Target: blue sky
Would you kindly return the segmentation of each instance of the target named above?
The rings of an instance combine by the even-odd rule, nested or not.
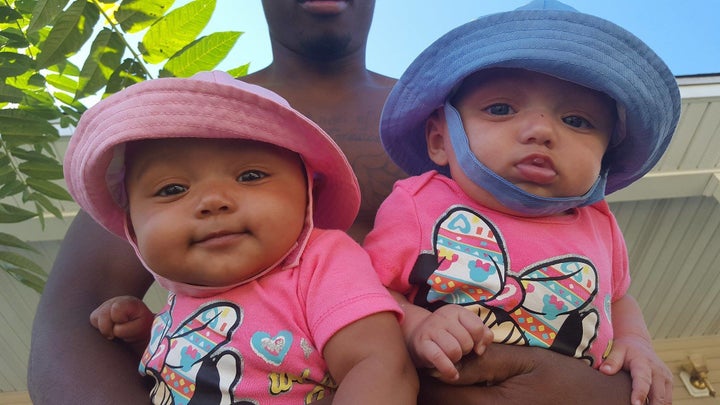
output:
[[[581,11],[607,19],[629,30],[646,42],[664,59],[675,75],[720,74],[720,0],[586,0],[565,0],[564,2]],[[530,0],[376,0],[375,15],[368,42],[367,63],[371,70],[393,77],[398,77],[419,52],[450,29],[480,16],[495,12],[510,10],[525,4]],[[226,69],[251,61],[251,72],[266,66],[271,60],[267,30],[260,0],[217,0],[217,7],[208,29],[213,31],[230,30],[244,31],[228,59],[217,68]]]

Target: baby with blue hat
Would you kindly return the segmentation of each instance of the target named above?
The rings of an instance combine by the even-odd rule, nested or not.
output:
[[[397,298],[406,311],[403,331],[416,366],[436,369],[432,373],[447,382],[461,378],[456,366],[467,353],[481,354],[490,342],[542,347],[578,358],[608,375],[627,369],[633,378],[632,404],[661,403],[672,395],[672,374],[652,350],[651,339],[637,302],[627,293],[630,281],[627,246],[604,196],[631,184],[651,170],[667,148],[679,120],[681,99],[675,77],[654,51],[633,34],[611,22],[579,11],[554,0],[537,0],[515,10],[482,17],[451,30],[428,47],[411,64],[390,93],[381,115],[380,134],[387,153],[411,178],[399,181],[378,212],[374,228],[364,243],[384,284],[405,298]]]

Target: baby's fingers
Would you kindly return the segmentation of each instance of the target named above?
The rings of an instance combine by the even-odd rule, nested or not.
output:
[[[147,318],[151,318],[154,316],[145,303],[136,297],[126,296],[128,297],[123,296],[115,299],[110,308],[110,315],[113,321],[120,324],[129,322],[138,319]]]
[[[653,379],[649,395],[649,403],[652,405],[667,405],[672,404],[672,390],[673,376],[671,371],[664,365],[662,367],[654,369],[653,374]]]
[[[455,366],[438,344],[431,340],[424,340],[417,349],[419,353],[422,353],[423,360],[428,364],[430,364],[436,369],[430,374],[443,381],[453,381],[459,379],[459,373]]]
[[[489,344],[493,342],[493,333],[482,321],[477,315],[470,311],[463,311],[458,317],[460,323],[471,337],[473,342],[473,350],[477,355],[481,355]],[[463,350],[463,354],[467,354],[467,352]]]
[[[103,304],[92,312],[90,316],[90,321],[91,325],[95,327],[99,331],[101,335],[108,339],[114,339],[113,329],[114,323],[111,318],[110,313],[110,309],[111,305]]]
[[[648,363],[643,363],[639,364],[636,362],[631,369],[632,386],[631,399],[631,405],[644,405],[650,391],[652,382],[653,382],[652,370]]]
[[[607,375],[613,375],[622,369],[625,362],[626,351],[626,347],[622,345],[615,345],[608,356],[603,362],[600,368],[601,372]]]

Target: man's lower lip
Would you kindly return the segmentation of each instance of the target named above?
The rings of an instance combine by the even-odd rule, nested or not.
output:
[[[301,5],[306,11],[317,14],[328,14],[326,15],[338,14],[345,10],[348,5],[346,1],[320,0],[307,0],[309,1],[302,2]]]

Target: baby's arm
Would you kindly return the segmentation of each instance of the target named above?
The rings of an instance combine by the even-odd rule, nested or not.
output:
[[[631,296],[626,295],[612,304],[612,316],[614,336],[612,350],[601,366],[599,370],[608,375],[616,374],[621,368],[630,371],[632,379],[632,388],[631,401],[632,405],[640,405],[645,403],[645,397],[649,398],[651,404],[670,404],[672,400],[672,373],[661,359],[657,356],[652,347],[651,338],[644,321],[639,305]]]
[[[91,313],[90,317],[90,321],[93,326],[98,329],[101,334],[108,339],[113,339],[118,338],[131,345],[136,352],[140,354],[142,353],[149,341],[150,333],[154,315],[149,309],[143,301],[133,296],[121,296],[109,299],[102,304]]]
[[[395,314],[388,312],[380,312],[356,321],[343,328],[330,338],[322,351],[331,374],[339,386],[332,401],[336,404],[416,404],[419,386],[417,374],[408,355]]]
[[[403,309],[405,317],[401,326],[410,355],[417,367],[435,368],[434,376],[445,382],[452,382],[458,380],[460,376],[455,364],[459,362],[463,356],[473,351],[478,355],[482,354],[493,339],[493,334],[476,314],[458,305],[445,305],[433,312],[411,303],[403,296],[395,292],[390,292]]]

